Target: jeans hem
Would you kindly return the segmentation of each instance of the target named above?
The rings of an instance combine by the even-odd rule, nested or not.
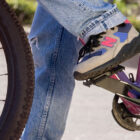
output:
[[[84,26],[82,30],[79,34],[79,37],[85,40],[86,41],[88,40],[86,39],[90,36],[89,35],[93,34],[95,35],[105,31],[122,23],[126,20],[126,18],[119,10],[115,4],[112,9],[104,13],[104,14],[93,20],[92,20],[86,24]]]

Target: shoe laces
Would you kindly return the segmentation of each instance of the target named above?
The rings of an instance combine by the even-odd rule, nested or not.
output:
[[[79,53],[78,63],[80,59],[85,56],[85,54],[89,53],[90,55],[90,53],[95,51],[94,47],[95,48],[98,48],[96,47],[100,46],[100,41],[98,40],[104,37],[102,35],[106,33],[104,32],[102,33],[101,33],[97,35],[91,35],[88,40],[87,42],[82,48]]]

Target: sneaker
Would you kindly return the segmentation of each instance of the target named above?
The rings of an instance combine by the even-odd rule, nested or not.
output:
[[[80,80],[85,80],[94,77],[98,76],[108,71],[117,66],[122,62],[132,57],[138,53],[140,52],[140,35],[136,30],[131,23],[127,20],[126,22],[120,25],[106,31],[106,32],[96,35],[90,35],[89,39],[82,49],[80,50],[79,55],[78,63],[74,71],[74,75],[75,79]]]

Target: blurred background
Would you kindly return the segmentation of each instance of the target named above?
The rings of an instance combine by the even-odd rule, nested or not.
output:
[[[37,4],[36,0],[7,0],[7,1],[14,10],[15,8],[16,13],[18,16],[20,21],[25,25],[30,25],[32,21],[33,17]],[[140,23],[140,0],[114,0],[114,4],[115,3],[117,4],[119,9],[126,15],[131,22],[132,23],[134,24],[136,28],[140,31],[140,25],[139,27]],[[111,1],[113,0],[109,0]]]
[[[37,4],[36,0],[6,0],[9,4],[15,11],[21,23],[25,25],[29,25],[33,22],[32,21],[34,15],[35,9],[36,11]]]

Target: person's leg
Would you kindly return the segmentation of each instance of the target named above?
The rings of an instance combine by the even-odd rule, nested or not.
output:
[[[29,40],[31,45],[34,58],[35,68],[35,91],[33,103],[29,119],[27,124],[23,135],[21,139],[24,140],[60,140],[63,134],[65,127],[68,112],[71,100],[74,87],[73,68],[76,63],[78,55],[77,51],[79,45],[76,37],[69,33],[46,11],[39,5],[36,12],[32,27],[31,32],[29,36]]]
[[[91,34],[97,34],[107,30],[108,29],[120,24],[121,23],[123,23],[126,19],[126,17],[117,9],[116,5],[113,5],[103,1],[105,0],[38,0],[44,7],[47,10],[56,18],[56,20],[70,32],[74,35],[76,36],[80,36],[82,38],[89,38],[87,37]]]
[[[78,80],[85,80],[92,77],[96,77],[118,66],[122,62],[129,59],[135,55],[140,52],[140,35],[135,29],[128,21],[126,23],[126,17],[117,9],[116,5],[113,5],[102,0],[38,0],[44,7],[46,11],[49,11],[56,20],[70,32],[74,35],[77,36],[86,47],[83,47],[79,55],[79,62],[74,72],[74,77]],[[119,26],[123,23],[126,24],[123,26]],[[102,33],[105,32],[105,34]]]

